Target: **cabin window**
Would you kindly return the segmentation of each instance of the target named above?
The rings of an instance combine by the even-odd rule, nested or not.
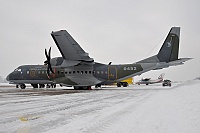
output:
[[[76,72],[79,73],[79,71]]]
[[[105,72],[101,71],[101,75],[102,74]]]
[[[67,72],[66,70],[65,74],[69,73]]]
[[[27,74],[29,74],[29,71],[27,71]]]
[[[69,71],[69,74],[71,74],[71,71]]]
[[[61,72],[57,71],[58,74]]]
[[[89,71],[89,74],[91,74],[91,71]]]
[[[81,74],[83,74],[83,71],[81,71]]]
[[[97,71],[97,75],[98,74],[101,72]]]
[[[65,73],[63,72],[65,71],[61,71],[61,74]]]
[[[42,74],[44,74],[44,71],[42,71]]]
[[[40,74],[40,71],[38,71],[38,74]]]
[[[105,74],[107,74],[107,71],[105,71]]]
[[[73,74],[75,74],[75,71],[73,71]]]
[[[85,74],[87,74],[87,71],[85,71]]]

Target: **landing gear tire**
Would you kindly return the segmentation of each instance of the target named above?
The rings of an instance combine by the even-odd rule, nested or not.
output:
[[[56,84],[51,84],[52,89],[53,88],[56,88]]]
[[[50,88],[50,85],[48,84],[47,83],[46,88]]]
[[[38,84],[30,84],[34,87],[32,88],[38,88]]]
[[[45,85],[43,84],[39,84],[39,88],[45,88]]]
[[[117,83],[117,87],[121,87],[121,83]]]
[[[124,84],[123,82],[123,87],[127,87],[128,85],[129,84],[125,82]]]
[[[96,86],[95,84],[95,88],[101,88],[101,84],[97,84]]]
[[[26,85],[25,84],[21,84],[20,87],[21,89],[25,89],[26,87]]]

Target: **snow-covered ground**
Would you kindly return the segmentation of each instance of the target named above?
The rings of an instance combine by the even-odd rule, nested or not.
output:
[[[9,88],[0,88],[0,133],[9,133],[14,132],[23,133],[30,132],[34,133],[38,132],[57,133],[82,133],[80,132],[89,133],[97,132],[99,133],[103,132],[112,133],[185,133],[200,133],[200,80],[195,80],[193,81],[189,81],[182,83],[172,84],[172,87],[162,87],[161,84],[153,85],[129,86],[127,89],[110,87],[99,90],[83,91],[80,93],[76,93],[55,95],[39,93],[40,91],[33,93],[31,92],[35,91],[29,88],[23,91],[16,91],[16,89]]]

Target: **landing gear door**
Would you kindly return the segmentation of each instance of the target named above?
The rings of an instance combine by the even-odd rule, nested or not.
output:
[[[117,78],[117,68],[114,66],[108,66],[108,80],[116,80]]]

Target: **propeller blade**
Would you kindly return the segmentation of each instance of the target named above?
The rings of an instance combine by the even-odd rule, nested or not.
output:
[[[49,78],[50,76],[50,70],[53,74],[54,73],[53,69],[52,69],[50,61],[51,59],[51,48],[50,46],[48,53],[47,55],[47,51],[45,48],[45,55],[47,59],[47,60],[43,62],[46,64],[47,64],[47,74]]]
[[[52,73],[54,74],[54,72],[51,66],[51,64],[49,64],[49,68]]]
[[[49,59],[46,48],[45,51],[45,55],[47,59],[48,62],[48,57]]]
[[[51,47],[50,47],[48,55],[50,61],[51,57]]]

